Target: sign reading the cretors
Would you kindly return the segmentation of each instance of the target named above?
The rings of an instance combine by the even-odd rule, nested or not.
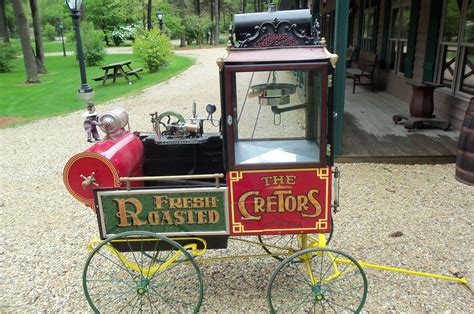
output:
[[[192,189],[164,189],[142,190],[115,190],[103,191],[97,190],[96,196],[97,200],[99,224],[102,238],[127,231],[137,230],[154,232],[167,235],[178,235],[194,234],[209,235],[228,234],[227,207],[227,188],[196,188]]]
[[[248,234],[274,234],[297,233],[321,233],[330,231],[331,181],[331,168],[319,168],[317,169],[283,170],[261,171],[231,171],[228,176],[228,182],[230,190],[231,218],[231,234],[237,235]]]

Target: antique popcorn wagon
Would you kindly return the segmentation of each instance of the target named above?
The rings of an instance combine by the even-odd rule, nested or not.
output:
[[[367,280],[360,263],[345,253],[327,247],[332,231],[332,212],[338,206],[337,197],[333,199],[333,179],[338,173],[333,170],[332,135],[332,83],[337,57],[327,51],[319,34],[317,21],[312,21],[309,9],[236,15],[227,55],[217,61],[221,92],[220,117],[216,117],[217,107],[210,104],[206,106],[207,117],[198,117],[195,103],[191,117],[185,118],[180,113],[168,111],[151,114],[152,132],[131,132],[126,130],[129,115],[119,107],[100,116],[101,128],[107,134],[105,140],[72,157],[65,166],[64,181],[70,193],[97,213],[101,240],[93,240],[88,246],[91,252],[84,269],[83,284],[86,299],[94,311],[198,312],[203,296],[203,281],[199,268],[200,263],[214,259],[205,257],[205,250],[226,248],[230,240],[254,243],[262,248],[261,253],[279,260],[266,289],[270,311],[333,312],[361,311],[367,296]]]

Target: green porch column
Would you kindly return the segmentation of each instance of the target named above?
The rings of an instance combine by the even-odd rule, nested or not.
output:
[[[336,0],[335,21],[335,52],[339,57],[335,70],[334,87],[334,108],[337,115],[334,120],[334,152],[336,155],[340,155],[342,151],[342,143],[344,119],[345,84],[346,59],[346,55],[348,35],[349,9],[349,0]]]

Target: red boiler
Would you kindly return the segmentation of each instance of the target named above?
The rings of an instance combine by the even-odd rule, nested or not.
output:
[[[120,136],[97,143],[85,151],[74,156],[68,161],[64,168],[63,177],[64,183],[70,194],[86,205],[95,210],[94,194],[93,190],[97,188],[115,188],[125,186],[119,181],[119,177],[143,176],[144,147],[140,139],[135,135],[129,132],[123,132]],[[142,187],[144,182],[132,182],[131,186],[138,187]]]

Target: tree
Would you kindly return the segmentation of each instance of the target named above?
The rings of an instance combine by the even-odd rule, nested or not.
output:
[[[30,6],[32,14],[33,25],[35,42],[35,56],[37,67],[38,73],[46,74],[47,72],[45,66],[45,62],[44,51],[41,32],[41,26],[37,0],[30,0]]]
[[[39,83],[37,68],[34,55],[32,50],[31,41],[29,36],[27,20],[24,12],[21,0],[12,0],[14,15],[17,23],[18,31],[20,37],[27,79],[26,83]]]
[[[215,46],[219,45],[220,29],[220,12],[221,0],[214,0],[214,11],[215,25],[214,44]]]
[[[9,44],[10,40],[7,21],[5,7],[5,0],[0,0],[0,37],[2,37],[4,42]]]
[[[181,23],[180,42],[180,47],[185,47],[186,45],[185,39],[184,20],[186,14],[185,11],[186,8],[184,0],[179,0],[178,4],[179,4],[180,13]]]
[[[147,7],[147,28],[149,32],[152,28],[152,0],[148,0]]]

